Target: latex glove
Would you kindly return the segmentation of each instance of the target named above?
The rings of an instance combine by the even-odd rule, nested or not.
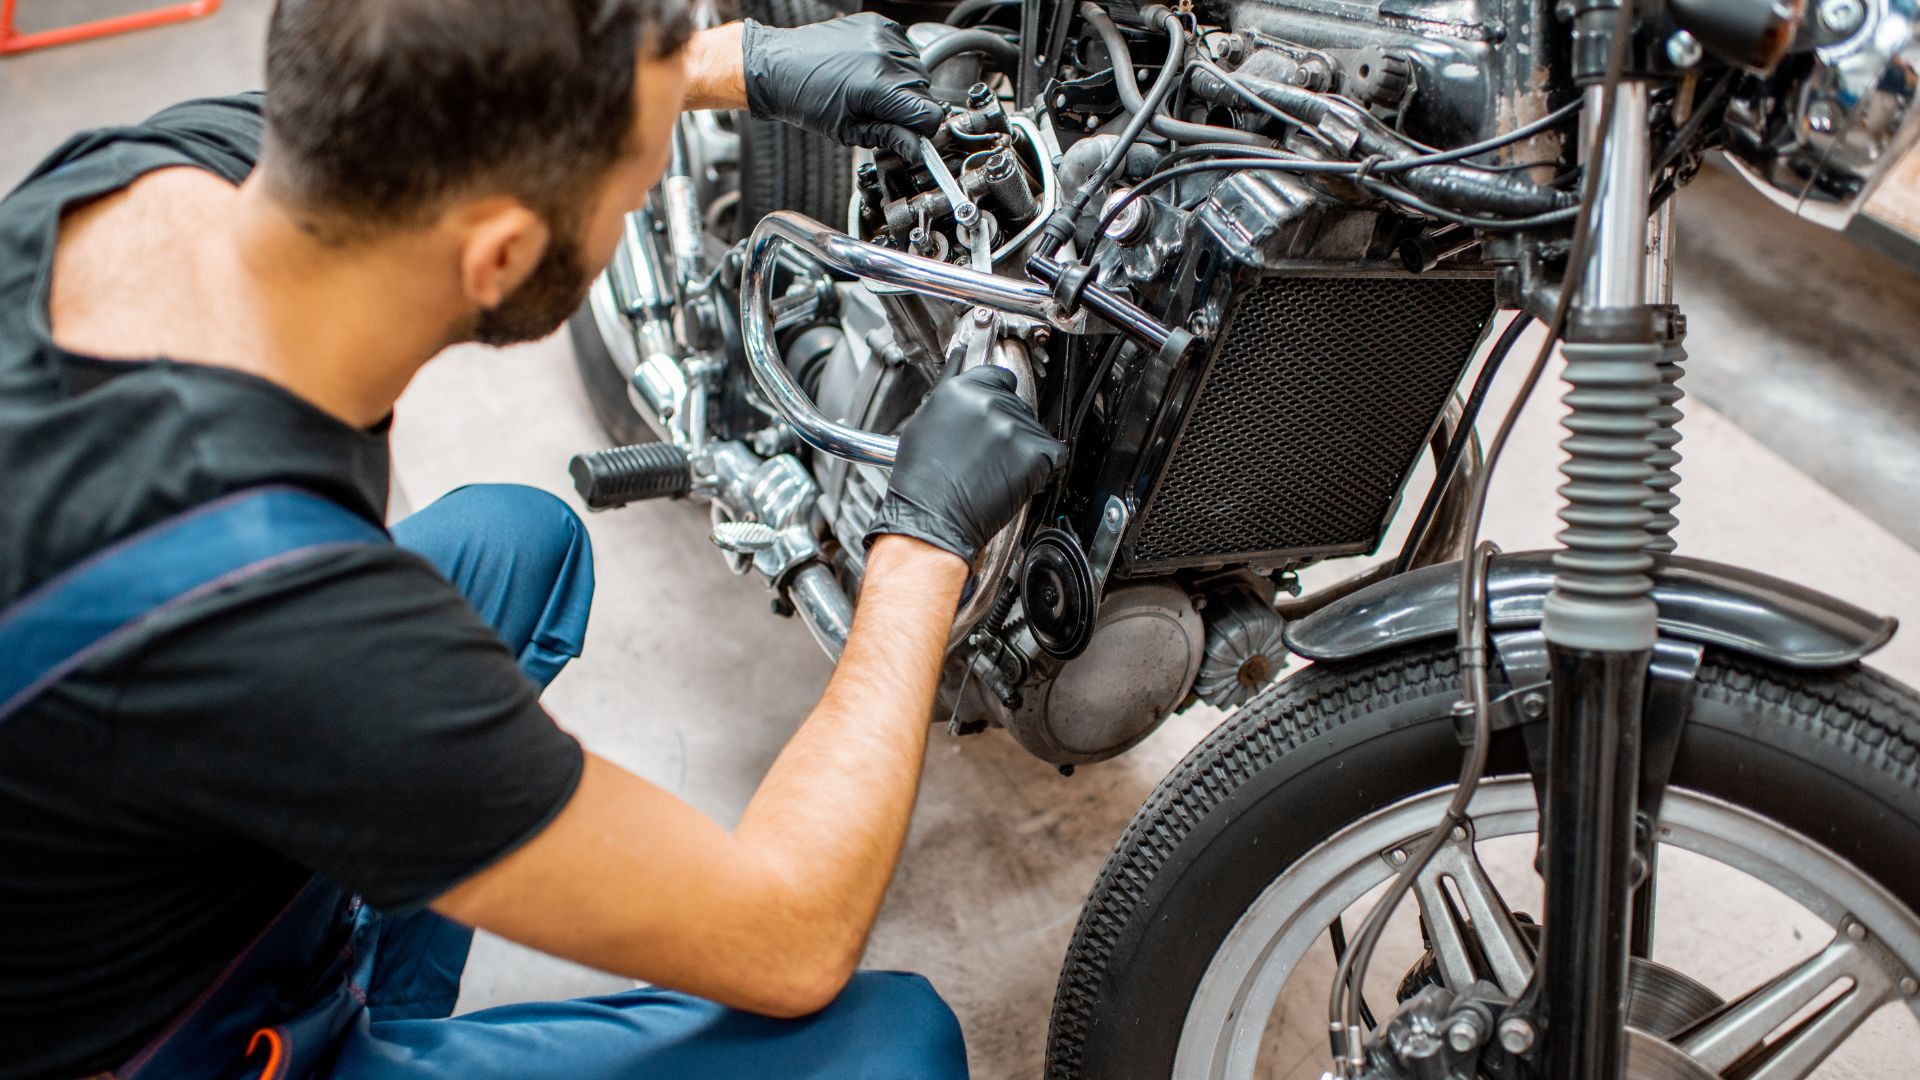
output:
[[[928,95],[929,73],[899,24],[870,11],[790,29],[771,27],[747,18],[742,31],[743,63],[748,104],[754,118],[781,120],[850,145],[890,148],[912,160],[918,160],[916,136],[933,134],[946,112]]]
[[[1015,394],[1015,374],[1005,369],[984,365],[942,382],[904,428],[888,491],[864,540],[869,545],[882,533],[914,537],[971,561],[977,551],[1012,519],[1064,460],[1067,447],[1047,433],[1027,404]]]

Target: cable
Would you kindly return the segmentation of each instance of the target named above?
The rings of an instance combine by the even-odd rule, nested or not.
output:
[[[1169,38],[1166,61],[1148,94],[1120,134],[1110,153],[1064,211],[1055,213],[1044,228],[1040,249],[1049,255],[1057,254],[1072,234],[1094,193],[1102,191],[1124,162],[1131,147],[1153,118],[1184,70],[1181,63],[1185,49],[1185,35],[1176,18],[1169,14],[1166,26]]]
[[[1189,122],[1153,115],[1151,110],[1144,110],[1128,47],[1118,28],[1105,11],[1089,1],[1080,4],[1079,13],[1100,39],[1113,65],[1116,91],[1125,107],[1135,112],[1147,111],[1152,130],[1176,142],[1233,142],[1266,148],[1272,144],[1265,137],[1231,128]],[[1184,68],[1170,57],[1166,66],[1183,73]]]
[[[1365,1060],[1365,1036],[1357,1024],[1357,1006],[1365,973],[1391,914],[1455,828],[1466,820],[1465,812],[1485,770],[1491,727],[1486,660],[1486,564],[1492,553],[1492,544],[1475,544],[1469,557],[1462,560],[1458,597],[1459,651],[1465,694],[1463,704],[1472,714],[1474,735],[1458,783],[1441,822],[1397,876],[1362,925],[1353,947],[1340,962],[1330,996],[1329,1017],[1336,1066],[1343,1076],[1351,1075]],[[1583,182],[1568,263],[1540,351],[1490,445],[1486,464],[1476,481],[1461,534],[1473,544],[1483,519],[1490,479],[1522,410],[1536,388],[1564,326],[1585,270],[1610,128],[1633,25],[1634,0],[1621,0],[1614,13],[1608,63],[1601,85],[1602,108],[1592,130],[1592,142],[1582,158]]]
[[[1016,6],[1022,0],[961,0],[947,15],[943,21],[949,25],[960,26],[970,25],[973,17],[996,8]]]
[[[1285,158],[1270,154],[1262,157],[1240,157],[1192,162],[1164,170],[1147,177],[1108,207],[1095,231],[1095,240],[1084,261],[1090,261],[1098,242],[1114,219],[1134,200],[1182,177],[1216,171],[1274,171],[1306,174],[1357,175],[1363,166],[1359,163],[1314,160],[1303,158]],[[1571,207],[1522,218],[1504,219],[1478,217],[1453,213],[1399,190],[1380,185],[1380,190],[1392,192],[1386,196],[1440,219],[1490,231],[1514,231],[1543,227],[1572,220],[1578,209]]]
[[[1300,118],[1289,115],[1259,96],[1236,77],[1203,55],[1197,53],[1190,62],[1193,66],[1197,66],[1210,73],[1256,108],[1285,125],[1289,125],[1304,130],[1310,130],[1311,126]]]
[[[1500,368],[1524,331],[1534,320],[1532,315],[1523,311],[1510,321],[1492,347],[1463,405],[1459,424],[1452,436],[1437,467],[1431,491],[1418,512],[1409,532],[1405,545],[1393,564],[1392,577],[1407,572],[1447,490],[1452,487],[1455,473],[1474,432],[1475,422]]]

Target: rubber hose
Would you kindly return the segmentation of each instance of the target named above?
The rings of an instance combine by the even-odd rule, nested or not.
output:
[[[1098,35],[1112,62],[1116,88],[1123,105],[1130,113],[1140,113],[1145,103],[1136,79],[1130,51],[1118,28],[1107,13],[1090,0],[1084,0],[1080,7],[1081,15]],[[1275,142],[1262,136],[1232,128],[1193,123],[1159,115],[1150,115],[1148,122],[1149,129],[1175,142],[1227,142],[1271,149]]]
[[[947,14],[943,21],[949,25],[965,27],[971,25],[972,17],[996,8],[1016,6],[1021,0],[963,0]]]
[[[985,29],[972,28],[957,30],[942,36],[923,51],[922,60],[930,73],[947,61],[965,53],[974,52],[983,53],[1007,67],[1017,66],[1020,59],[1020,48],[999,34]]]

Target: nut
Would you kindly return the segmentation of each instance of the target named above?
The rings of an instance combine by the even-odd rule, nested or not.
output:
[[[1817,9],[1818,20],[1822,28],[1833,34],[1849,34],[1860,27],[1865,15],[1865,7],[1861,0],[1821,0]]]
[[[1524,1054],[1533,1048],[1536,1038],[1536,1033],[1532,1024],[1522,1017],[1510,1017],[1499,1025],[1498,1033],[1501,1046],[1509,1053],[1517,1055]]]

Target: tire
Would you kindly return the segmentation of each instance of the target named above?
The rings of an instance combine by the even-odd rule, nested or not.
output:
[[[834,228],[844,228],[851,196],[852,151],[833,140],[781,122],[752,119],[742,113],[740,154],[741,190],[740,219],[743,234],[768,213],[777,210],[795,210]],[[741,14],[772,26],[795,26],[830,19],[857,9],[857,4],[844,7],[823,0],[741,0]]]
[[[1461,752],[1448,713],[1461,690],[1450,641],[1415,646],[1347,664],[1316,664],[1251,701],[1168,774],[1125,830],[1084,906],[1061,973],[1049,1031],[1048,1078],[1164,1077],[1171,1074],[1190,1001],[1225,937],[1268,885],[1317,845],[1373,811],[1456,782]],[[1670,782],[1727,802],[1816,840],[1913,910],[1920,910],[1920,700],[1912,690],[1859,666],[1828,672],[1797,672],[1710,651],[1700,672]],[[1518,731],[1507,731],[1491,745],[1488,777],[1525,775],[1525,754]]]
[[[600,426],[613,445],[627,445],[657,441],[657,435],[634,406],[628,394],[627,380],[602,338],[588,300],[568,319],[567,328],[579,374],[591,408]]]

